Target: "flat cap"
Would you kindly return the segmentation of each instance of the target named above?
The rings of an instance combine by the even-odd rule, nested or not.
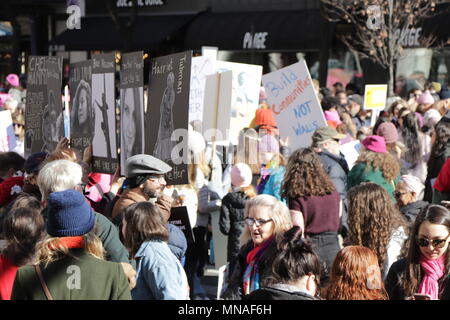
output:
[[[127,178],[129,178],[140,175],[157,174],[164,174],[172,170],[170,166],[164,162],[150,155],[144,154],[139,154],[131,157],[126,160],[125,167],[125,173]]]

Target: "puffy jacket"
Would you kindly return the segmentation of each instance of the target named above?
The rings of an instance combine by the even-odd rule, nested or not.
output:
[[[187,241],[185,236],[182,230],[178,227],[168,222],[167,226],[169,233],[168,245],[173,254],[181,261],[185,254],[187,249]]]
[[[263,189],[262,194],[268,194],[273,196],[282,202],[281,197],[281,188],[282,182],[284,178],[285,172],[286,170],[284,166],[279,166],[279,167],[273,170],[270,175]],[[286,203],[286,201],[283,202]]]
[[[240,247],[239,238],[244,228],[244,210],[246,201],[248,198],[242,191],[228,193],[222,200],[222,204],[219,223],[220,230],[223,234],[228,236],[227,253],[227,261],[229,262],[237,259]]]
[[[415,220],[420,211],[430,203],[423,201],[420,200],[415,202],[407,204],[407,205],[401,208],[400,209],[401,212],[406,218],[410,223],[414,223]]]

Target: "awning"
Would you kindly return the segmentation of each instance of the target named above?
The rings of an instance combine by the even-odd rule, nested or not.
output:
[[[249,50],[266,51],[307,51],[320,49],[322,26],[325,22],[319,10],[302,10],[304,11],[276,12],[224,13],[204,13],[198,16],[190,25],[186,34],[185,46],[190,49],[199,49],[203,46],[217,46],[221,50],[245,51]]]
[[[86,17],[81,19],[81,29],[67,30],[63,32],[50,42],[50,47],[57,50],[68,51],[103,50],[107,51],[123,49],[124,42],[123,38],[116,28],[110,17]],[[172,36],[189,23],[196,15],[174,15],[172,16],[142,16],[136,17],[135,25],[129,35],[132,40],[132,50],[147,50],[158,49],[160,44],[165,40]],[[128,20],[130,18],[120,18]]]

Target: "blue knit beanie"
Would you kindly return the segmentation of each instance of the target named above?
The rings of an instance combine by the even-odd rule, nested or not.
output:
[[[450,97],[450,91],[448,87],[445,87],[441,89],[440,93],[440,97],[442,100],[447,99],[449,99]]]
[[[91,208],[82,194],[75,190],[68,190],[64,191],[51,193],[48,198],[48,204],[47,233],[54,237],[80,236],[87,233],[93,229],[95,222],[95,216]]]

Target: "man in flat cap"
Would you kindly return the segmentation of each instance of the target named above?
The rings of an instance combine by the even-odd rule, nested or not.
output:
[[[151,199],[155,199],[161,196],[163,190],[167,183],[164,177],[164,175],[172,170],[172,168],[164,162],[152,156],[144,154],[139,154],[131,157],[126,160],[125,167],[126,180],[124,181],[123,188],[124,190],[117,201],[114,205],[111,216],[115,224],[120,224],[122,219],[121,212],[130,205],[137,202],[149,201]]]

